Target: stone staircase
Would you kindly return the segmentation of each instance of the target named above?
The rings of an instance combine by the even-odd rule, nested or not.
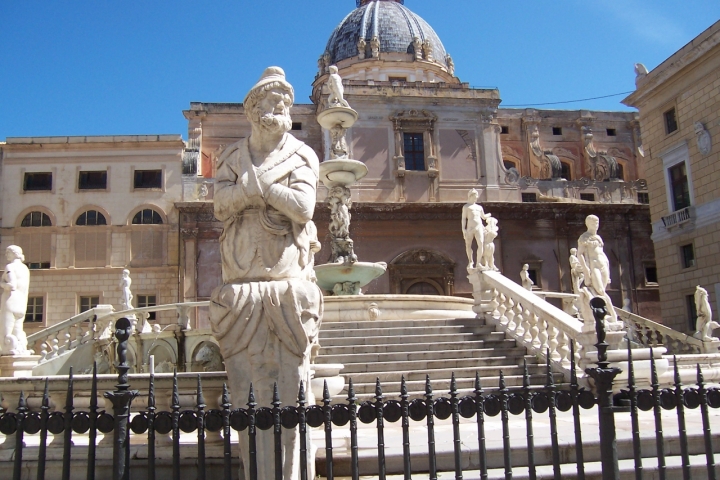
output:
[[[497,390],[501,371],[508,387],[522,385],[523,363],[527,362],[531,384],[536,387],[546,385],[546,367],[533,356],[528,355],[525,348],[517,346],[516,341],[506,338],[505,334],[475,318],[423,319],[324,322],[320,334],[321,351],[316,363],[341,363],[346,366],[341,372],[347,381],[352,378],[356,395],[362,401],[371,399],[375,396],[376,380],[380,380],[384,396],[391,398],[399,396],[401,380],[405,376],[408,392],[411,398],[421,397],[425,391],[426,376],[429,375],[435,395],[446,395],[449,390],[451,375],[455,374],[458,391],[463,396],[473,391],[476,372],[480,374],[483,390]],[[345,401],[348,387],[332,401]],[[562,375],[555,375],[555,382],[562,382]]]

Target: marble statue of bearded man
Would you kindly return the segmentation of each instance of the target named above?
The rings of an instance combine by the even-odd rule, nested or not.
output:
[[[322,292],[314,282],[314,253],[319,250],[316,228],[311,220],[315,208],[319,161],[312,149],[288,133],[292,125],[289,113],[294,93],[281,67],[268,67],[244,99],[244,109],[252,128],[251,135],[227,147],[218,159],[214,208],[215,216],[225,224],[220,240],[223,284],[215,289],[211,296],[210,317],[213,332],[221,347],[234,405],[241,408],[247,401],[251,383],[258,406],[271,406],[273,385],[277,383],[280,400],[285,405],[295,405],[301,381],[309,398],[311,352],[316,347],[323,306]],[[297,430],[283,430],[283,479],[299,479],[300,452]],[[274,441],[272,431],[259,431],[257,441],[258,478],[274,478]],[[247,435],[240,435],[241,452],[246,478],[250,478]]]

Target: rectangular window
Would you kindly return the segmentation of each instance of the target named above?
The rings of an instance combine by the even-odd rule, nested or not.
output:
[[[694,295],[686,295],[686,307],[688,318],[688,325],[691,330],[695,331],[697,327],[697,310],[694,298]]]
[[[96,307],[99,303],[99,296],[80,296],[78,299],[79,314],[80,313],[84,312]]]
[[[562,135],[562,127],[552,127],[553,135],[558,136]]]
[[[501,134],[509,134],[509,128],[510,127],[502,125],[504,126],[501,126]]]
[[[592,193],[581,193],[580,195],[580,199],[586,201],[595,201],[595,195]]]
[[[649,204],[649,193],[645,192],[638,192],[637,197],[637,199],[638,203],[643,204]]]
[[[405,166],[406,170],[423,171],[425,170],[424,139],[422,133],[404,133],[404,148]]]
[[[525,203],[530,203],[537,202],[537,194],[535,193],[523,193],[521,194],[522,202]]]
[[[571,175],[571,168],[569,164],[564,162],[561,162],[561,178],[562,178],[568,181],[572,180]]]
[[[131,233],[131,262],[132,266],[158,266],[162,264],[163,258],[163,246],[164,232],[152,227],[146,227],[144,228],[139,228]]]
[[[300,122],[292,122],[292,125],[291,130],[299,131],[302,130],[302,123]]]
[[[694,249],[693,244],[688,244],[680,247],[681,259],[683,268],[690,268],[695,266],[695,262]]]
[[[616,136],[616,129],[612,128],[607,128],[606,131],[607,136]]]
[[[655,265],[645,265],[645,281],[647,285],[657,285],[658,281],[657,273],[657,269]]]
[[[85,190],[92,189],[97,190],[105,190],[107,187],[107,171],[80,171],[78,181],[78,190]]]
[[[137,307],[139,308],[152,307],[157,305],[156,295],[137,295]],[[149,320],[156,320],[156,312],[149,312]]]
[[[682,162],[668,169],[668,173],[672,195],[674,210],[676,211],[684,208],[690,206],[690,194],[685,162]]]
[[[389,76],[388,80],[391,82],[407,82],[407,77]]]
[[[23,187],[24,191],[48,191],[52,190],[52,173],[48,172],[26,172],[24,175],[24,180]]]
[[[74,266],[77,268],[84,268],[103,267],[107,265],[106,259],[107,251],[107,233],[104,228],[99,231],[91,231],[98,230],[91,227],[81,227],[84,231],[79,231],[74,235],[75,249],[75,261]]]
[[[24,323],[36,323],[43,322],[44,310],[44,298],[41,296],[28,296],[27,308]]]
[[[671,109],[667,111],[663,114],[665,123],[666,130],[666,134],[670,134],[678,129],[678,127],[675,108],[671,108]]]
[[[162,170],[134,170],[134,189],[162,189]]]

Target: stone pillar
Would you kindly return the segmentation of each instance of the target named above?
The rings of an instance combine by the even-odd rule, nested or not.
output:
[[[499,136],[501,129],[499,125],[495,123],[491,123],[495,118],[491,115],[483,115],[483,120],[481,124],[482,133],[481,146],[482,161],[480,162],[484,167],[484,172],[480,172],[484,175],[485,195],[485,201],[497,201],[501,200],[500,195],[499,176],[500,178],[500,166],[502,163],[502,155]]]

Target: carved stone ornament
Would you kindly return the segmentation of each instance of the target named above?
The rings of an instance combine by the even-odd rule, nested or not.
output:
[[[701,122],[695,122],[694,126],[694,130],[696,135],[697,145],[700,152],[705,156],[711,153],[712,147],[712,142],[711,137],[709,133]]]
[[[419,37],[413,37],[413,46],[415,58],[415,60],[421,60],[422,58],[422,42]]]
[[[361,60],[365,59],[366,55],[367,42],[366,41],[364,37],[360,37],[360,38],[357,45],[358,51],[358,56],[360,60]]]
[[[543,155],[543,150],[540,144],[540,135],[538,127],[535,123],[529,127],[529,133],[530,147],[532,152],[536,157],[541,158]]]
[[[373,59],[374,58],[379,58],[380,46],[380,42],[379,37],[375,36],[371,38],[370,45]]]
[[[586,125],[582,127],[582,133],[585,151],[590,158],[594,158],[597,156],[597,152],[593,143],[593,135],[592,130],[590,126]]]
[[[446,57],[447,70],[450,75],[454,75],[455,67],[454,61],[453,61],[452,57],[448,54]]]

